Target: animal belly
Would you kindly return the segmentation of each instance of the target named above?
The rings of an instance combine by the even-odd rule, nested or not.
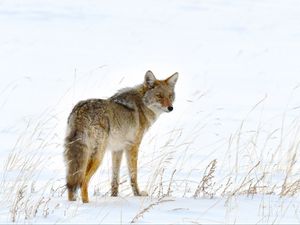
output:
[[[107,149],[108,149],[112,151],[121,151],[130,149],[130,148],[134,143],[136,139],[137,130],[136,127],[124,126],[123,127],[113,128],[110,131],[109,137],[108,138],[108,142]]]
[[[130,149],[130,148],[134,143],[134,138],[128,138],[115,136],[111,136],[108,141],[107,149],[111,151],[121,151]]]

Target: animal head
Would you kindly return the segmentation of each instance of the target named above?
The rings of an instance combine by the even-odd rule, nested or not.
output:
[[[143,100],[146,106],[156,113],[157,114],[159,114],[163,112],[171,112],[173,109],[173,103],[175,99],[175,94],[174,89],[178,78],[178,74],[177,72],[172,75],[166,79],[164,80],[157,80],[153,73],[151,71],[147,71],[145,75],[144,84],[143,84],[146,89],[146,91]]]

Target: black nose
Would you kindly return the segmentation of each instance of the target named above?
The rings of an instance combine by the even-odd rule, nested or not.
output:
[[[173,108],[172,106],[169,106],[168,109],[170,112],[174,109]]]

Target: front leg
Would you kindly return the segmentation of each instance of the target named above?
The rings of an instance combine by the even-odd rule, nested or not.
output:
[[[134,195],[137,196],[147,196],[149,195],[145,192],[144,191],[140,192],[137,181],[137,167],[138,151],[139,147],[138,145],[133,147],[126,151],[127,162],[130,178],[131,185],[133,192]]]
[[[119,182],[119,174],[122,157],[123,151],[119,151],[115,152],[112,152],[112,174],[111,191],[111,196],[118,196]]]

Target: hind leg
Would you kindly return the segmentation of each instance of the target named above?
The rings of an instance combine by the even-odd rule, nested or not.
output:
[[[94,174],[98,168],[102,161],[104,154],[104,152],[97,157],[93,157],[89,160],[86,171],[81,188],[81,195],[83,203],[87,203],[89,202],[88,191],[88,185],[91,178]]]
[[[81,195],[83,203],[87,203],[89,202],[88,191],[88,185],[91,178],[94,174],[98,168],[101,163],[104,156],[107,140],[107,136],[101,136],[103,137],[98,137],[99,140],[102,140],[102,142],[98,144],[98,147],[95,153],[91,156],[87,165],[84,178],[82,183],[81,190]]]

